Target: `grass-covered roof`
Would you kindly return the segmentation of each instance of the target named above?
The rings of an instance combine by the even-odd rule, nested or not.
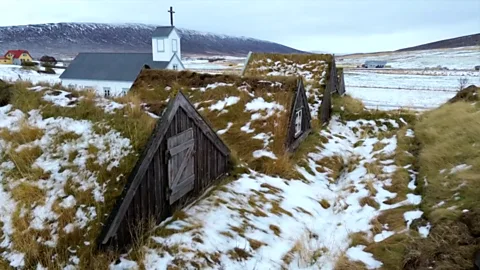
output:
[[[130,95],[138,98],[152,113],[160,115],[168,102],[178,91],[182,91],[221,137],[240,161],[247,163],[249,167],[261,171],[279,173],[281,174],[289,170],[291,166],[280,165],[282,161],[290,163],[285,146],[288,124],[292,102],[297,89],[297,81],[299,77],[278,76],[266,78],[246,76],[201,74],[185,71],[181,72],[150,70],[144,70],[139,76],[134,84]],[[310,109],[315,109],[314,102]],[[311,101],[316,101],[312,97]]]

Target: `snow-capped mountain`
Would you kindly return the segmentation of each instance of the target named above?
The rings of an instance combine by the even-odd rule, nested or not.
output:
[[[27,49],[35,58],[46,54],[58,57],[73,56],[82,51],[99,52],[149,52],[151,48],[151,35],[155,27],[154,25],[138,24],[111,24],[89,23],[52,23],[48,24],[42,24],[0,27],[0,53],[9,49]],[[244,56],[250,51],[261,52],[296,53],[302,52],[295,49],[275,43],[246,37],[238,37],[208,33],[185,29],[179,29],[182,37],[182,50],[185,55],[199,54],[210,55],[221,55]]]

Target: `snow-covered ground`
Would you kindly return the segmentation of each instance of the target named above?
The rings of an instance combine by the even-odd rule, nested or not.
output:
[[[462,69],[473,70],[476,65],[479,65],[480,55],[480,46],[476,46],[474,47],[466,47],[450,49],[429,50],[402,52],[391,52],[372,54],[341,56],[336,56],[339,60],[338,65],[351,65],[355,66],[363,64],[367,60],[380,60],[387,61],[387,65],[391,65],[392,68],[413,69],[433,68],[439,66],[446,67],[450,69]]]
[[[390,119],[382,119],[378,125],[373,121],[358,120],[343,123],[335,117],[321,135],[330,138],[328,142],[309,155],[307,168],[298,166],[298,170],[306,179],[285,179],[270,176],[251,171],[185,210],[186,217],[172,222],[166,220],[156,231],[173,232],[168,235],[152,235],[150,244],[145,247],[146,253],[144,264],[147,269],[168,269],[168,265],[187,269],[201,268],[210,269],[334,269],[337,258],[344,253],[351,260],[364,262],[370,270],[383,265],[364,250],[363,246],[350,246],[350,234],[364,232],[371,241],[380,242],[395,234],[404,232],[389,229],[388,224],[384,224],[384,230],[378,234],[373,234],[371,220],[386,210],[408,205],[417,205],[422,201],[419,195],[407,194],[406,199],[392,205],[384,202],[398,195],[387,190],[391,183],[392,174],[398,169],[393,159],[397,143],[396,135],[380,140],[376,136],[387,129],[385,122],[398,129],[399,123]],[[330,168],[320,161],[337,156],[347,165],[354,159],[359,161],[353,169],[345,170],[337,180],[329,176]],[[379,156],[383,156],[381,173],[377,175],[370,173],[366,167],[368,163],[376,162]],[[405,224],[409,224],[423,212],[417,210],[405,212]],[[359,202],[366,197],[370,197],[379,205],[378,209]],[[373,134],[365,138],[362,132],[363,128],[373,128]],[[135,264],[126,257],[118,267]],[[415,189],[414,181],[416,173],[410,170],[412,179],[411,186]],[[380,142],[384,145],[380,150],[374,150],[374,145]],[[422,233],[428,234],[428,230],[423,228]]]
[[[346,90],[348,94],[363,101],[368,108],[388,109],[406,108],[418,110],[431,109],[439,106],[454,96],[460,87],[459,79],[468,79],[466,86],[473,84],[480,85],[480,71],[476,71],[472,68],[479,63],[480,55],[480,47],[470,48],[409,52],[384,53],[376,55],[363,55],[349,56],[338,62],[339,66],[345,66],[345,78]],[[349,69],[347,65],[361,65],[365,60],[384,60],[395,69]],[[450,70],[434,70],[425,68],[435,67],[439,65],[450,68]],[[461,70],[451,70],[452,69],[463,69]]]
[[[467,86],[471,84],[480,85],[480,72],[474,72],[468,73],[469,76],[448,75],[444,76],[419,75],[399,74],[384,74],[369,70],[345,70],[345,78],[346,90],[348,94],[363,101],[367,107],[373,108],[384,109],[406,108],[415,109],[431,109],[439,106],[454,96],[459,89],[459,79],[464,78],[468,79]]]
[[[15,65],[4,65],[0,64],[0,80],[10,81],[23,80],[29,81],[33,83],[46,82],[52,83],[52,84],[60,82],[59,76],[65,69],[54,69],[57,74],[49,74],[39,73],[36,71],[22,68],[21,66]]]
[[[213,62],[209,62],[207,59],[191,58],[187,58],[182,61],[186,69],[195,70],[216,70],[220,71],[225,70],[241,70],[245,58],[237,57],[226,57],[220,56],[216,57],[208,57],[212,59],[219,58],[226,59]]]

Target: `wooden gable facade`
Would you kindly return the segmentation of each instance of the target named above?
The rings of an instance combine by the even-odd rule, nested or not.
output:
[[[311,130],[311,115],[308,100],[306,96],[305,88],[303,82],[302,78],[298,79],[294,98],[291,106],[286,139],[286,147],[287,151],[292,152],[296,150],[302,141],[306,139]]]
[[[335,93],[339,93],[343,90],[339,88],[337,72],[335,57],[334,56],[332,62],[329,67],[328,78],[325,91],[322,98],[322,102],[320,108],[320,121],[323,126],[328,124],[331,118],[332,110],[332,95]]]
[[[173,214],[173,212],[200,196],[206,188],[210,186],[227,174],[229,169],[230,151],[220,138],[184,95],[180,91],[169,103],[157,125],[135,167],[130,175],[126,186],[109,217],[98,240],[98,244],[100,248],[110,247],[123,248],[130,245],[136,236],[134,232],[153,219],[157,224]]]

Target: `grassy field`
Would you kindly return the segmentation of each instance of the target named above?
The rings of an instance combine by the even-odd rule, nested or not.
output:
[[[214,76],[189,73],[181,73],[191,78],[180,77],[157,80],[152,73],[142,74],[150,78],[155,84],[143,77],[128,96],[112,100],[96,97],[91,91],[77,91],[56,85],[32,85],[28,83],[18,82],[12,85],[3,84],[0,101],[11,124],[0,128],[0,142],[8,144],[0,153],[0,163],[8,164],[12,168],[2,176],[2,184],[9,202],[15,205],[0,222],[0,226],[5,226],[2,220],[12,223],[12,233],[6,236],[0,230],[0,237],[8,237],[9,247],[0,247],[1,252],[22,254],[22,264],[27,268],[35,268],[38,264],[51,269],[59,269],[76,260],[80,269],[105,269],[117,253],[95,253],[95,243],[103,222],[121,191],[129,174],[158,120],[153,114],[160,115],[168,102],[180,89],[186,94],[216,131],[220,131],[221,136],[233,152],[233,158],[238,166],[226,182],[234,180],[237,171],[244,171],[247,167],[272,175],[281,175],[285,177],[300,177],[294,166],[310,151],[322,143],[317,133],[308,137],[293,156],[285,151],[285,131],[296,83],[294,78],[273,77],[268,81],[255,78],[241,79],[237,76]],[[40,208],[51,215],[52,229],[46,229],[42,224],[37,230],[28,226],[36,218]],[[259,158],[251,154],[257,150],[267,150],[273,153],[276,159],[263,156]],[[44,167],[35,165],[40,161],[58,163],[59,167]],[[117,153],[114,147],[128,139],[128,147]],[[85,188],[79,179],[94,180],[94,186]],[[109,166],[104,165],[99,161],[115,159],[115,155],[120,156]],[[89,210],[91,214],[86,221],[82,221],[83,210]],[[8,269],[8,262],[0,258],[0,266]],[[261,108],[246,108],[256,101]],[[75,130],[86,130],[92,134],[87,136]],[[54,190],[49,183],[60,183]],[[58,122],[59,127],[50,126]],[[106,141],[98,144],[100,138]],[[168,86],[166,81],[175,83]],[[71,226],[76,223],[85,225]]]
[[[70,101],[67,108],[45,100],[46,96],[59,97],[63,92],[60,86],[38,86],[33,91],[28,83],[18,82],[11,86],[3,85],[2,90],[10,93],[4,96],[3,104],[11,104],[2,109],[11,111],[3,115],[12,120],[11,126],[0,127],[0,141],[5,147],[0,148],[0,163],[9,164],[10,169],[2,168],[0,191],[5,191],[3,199],[12,204],[12,208],[4,209],[0,215],[3,221],[11,222],[11,235],[2,235],[9,245],[0,247],[0,251],[10,255],[23,254],[19,259],[9,258],[21,264],[28,269],[34,269],[39,265],[53,269],[59,269],[71,262],[73,258],[81,269],[105,269],[113,257],[108,253],[94,254],[96,238],[101,229],[104,215],[109,213],[117,196],[121,193],[127,177],[134,165],[155,124],[156,120],[143,111],[140,106],[124,106],[107,113],[100,103],[111,103],[88,92],[69,91],[65,98]],[[0,262],[0,268],[9,269],[8,263],[2,258]],[[109,155],[107,151],[112,151],[117,157]],[[0,226],[5,226],[0,220]]]
[[[375,258],[383,263],[382,269],[472,269],[474,253],[480,249],[480,146],[480,106],[477,87],[470,87],[461,92],[448,103],[439,108],[417,116],[407,111],[385,112],[365,111],[359,101],[348,97],[341,100],[334,100],[336,112],[346,119],[377,119],[386,117],[406,120],[410,124],[397,132],[398,146],[395,157],[395,164],[401,167],[411,163],[417,172],[415,193],[423,197],[419,208],[423,213],[422,217],[414,221],[406,232],[403,216],[406,211],[413,210],[410,206],[385,211],[372,222],[372,233],[379,233],[387,224],[396,231],[405,233],[396,234],[380,242],[373,242],[367,234],[361,233],[351,235],[351,246],[362,245],[366,246],[365,251],[372,253]],[[396,199],[405,197],[410,179],[408,170],[401,168],[394,173],[390,190],[398,194]],[[337,269],[367,269],[362,263],[349,261],[345,256],[338,261]],[[419,233],[420,227],[429,227],[428,237]],[[406,128],[414,130],[415,137],[406,136]],[[365,203],[377,206],[375,202],[368,199]]]
[[[461,93],[449,103],[437,109],[422,115],[415,126],[415,130],[420,146],[418,161],[419,167],[419,184],[423,199],[421,208],[425,213],[423,222],[429,222],[432,228],[428,238],[417,240],[408,245],[405,260],[406,269],[472,269],[474,252],[480,249],[480,116],[480,105],[478,97],[479,91],[471,88]]]
[[[313,217],[314,211],[346,211],[350,205],[342,206],[343,194],[332,200],[320,198],[313,209],[300,208],[286,197],[290,185],[298,185],[286,179],[298,179],[304,185],[316,183],[299,172],[299,166],[312,175],[325,175],[328,184],[340,181],[360,168],[372,177],[338,191],[355,197],[360,186],[368,191],[358,200],[361,207],[369,206],[380,213],[369,224],[369,230],[349,234],[350,247],[364,246],[364,251],[383,264],[380,269],[471,269],[474,252],[480,249],[480,105],[478,88],[470,87],[461,92],[450,102],[437,109],[421,114],[406,110],[388,111],[366,110],[361,102],[348,96],[333,98],[333,115],[360,139],[353,144],[350,139],[320,127],[316,117],[313,122],[314,131],[293,155],[285,152],[285,129],[296,83],[295,79],[278,76],[261,77],[144,71],[128,96],[108,100],[97,97],[91,92],[66,89],[58,85],[33,86],[22,82],[0,85],[0,103],[3,122],[12,126],[0,126],[0,204],[0,238],[9,245],[0,245],[0,253],[7,254],[9,259],[0,258],[0,269],[12,269],[9,264],[22,254],[25,269],[35,269],[40,265],[49,269],[61,269],[70,264],[82,269],[106,269],[120,254],[95,252],[94,243],[104,220],[122,189],[129,174],[158,120],[153,114],[160,115],[170,98],[180,90],[186,95],[232,150],[237,167],[235,174],[208,194],[218,194],[203,202],[207,209],[227,207],[242,223],[233,229],[247,240],[253,250],[231,249],[227,255],[234,261],[244,261],[268,244],[246,235],[263,218],[280,218],[291,221],[302,215]],[[245,197],[237,197],[236,182],[240,172],[247,172],[247,167],[269,176],[282,177],[278,182],[260,183],[257,191]],[[328,250],[322,246],[312,251],[300,239],[282,259],[287,267],[301,256],[307,265],[314,265]],[[162,236],[193,232],[201,234],[201,227],[189,227],[182,231],[172,231],[169,225],[191,219],[181,210],[168,223],[155,231],[155,235]],[[339,152],[325,157],[320,155],[326,148],[351,143],[353,151],[365,151],[370,140],[376,141],[362,159],[350,153]],[[337,259],[336,269],[366,269],[366,264],[351,259],[347,252]],[[128,257],[143,266],[145,251],[146,242],[138,242]],[[267,226],[275,241],[280,241],[287,230],[274,222]],[[421,211],[420,218],[407,225],[405,214]],[[193,252],[180,250],[178,245],[164,246],[171,254]],[[400,204],[421,194],[421,204]],[[392,234],[379,241],[374,238],[386,230]],[[271,152],[270,156],[253,156],[256,150]],[[221,259],[219,253],[206,254],[214,261]],[[314,109],[318,100],[310,96],[310,106]],[[244,175],[242,182],[261,179]],[[232,238],[232,232],[223,230],[224,235]],[[395,193],[390,197],[382,197],[382,193]],[[317,234],[309,233],[308,242]],[[386,151],[394,144],[394,152]],[[207,240],[193,237],[198,242]],[[60,165],[52,166],[52,160]]]

